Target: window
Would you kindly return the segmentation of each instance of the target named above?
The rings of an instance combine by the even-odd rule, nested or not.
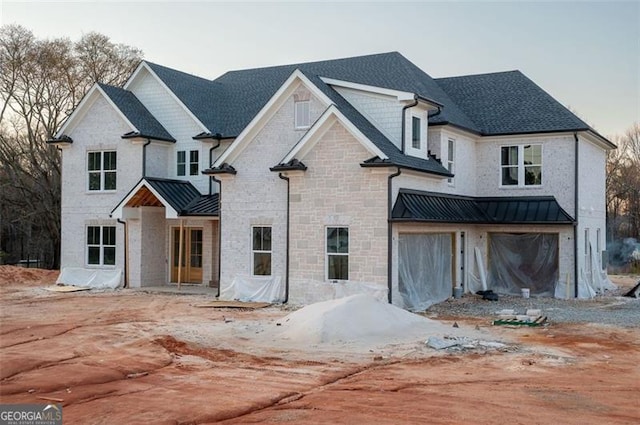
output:
[[[296,101],[294,105],[295,105],[295,128],[297,129],[308,128],[310,125],[310,103],[307,99],[307,101]]]
[[[527,186],[538,186],[542,184],[542,145],[517,145],[513,146],[501,146],[501,186],[516,186],[520,187]]]
[[[190,150],[189,153],[189,175],[193,176],[198,175],[199,171],[199,150]],[[186,157],[186,151],[177,151],[177,165],[176,172],[177,176],[185,176],[187,168]]]
[[[455,141],[452,139],[448,139],[448,146],[447,167],[448,171],[452,174],[454,174],[455,149]],[[448,183],[453,183],[453,178],[448,178]]]
[[[326,237],[327,241],[326,248],[327,280],[349,280],[349,229],[346,227],[328,227],[326,231]]]
[[[115,265],[116,226],[87,226],[87,265]]]
[[[199,169],[199,151],[197,150],[193,150],[191,151],[190,152],[190,175],[195,176],[193,175],[198,175]]]
[[[186,155],[185,151],[178,151],[177,154],[177,176],[185,176],[186,174]]]
[[[88,190],[93,191],[105,191],[116,190],[116,151],[105,151],[103,152],[88,152]]]
[[[421,149],[421,119],[417,117],[413,116],[415,117],[412,117],[412,148],[417,149]]]
[[[254,276],[271,276],[271,253],[272,248],[271,237],[272,231],[271,227],[261,226],[254,226],[252,229],[252,272]]]

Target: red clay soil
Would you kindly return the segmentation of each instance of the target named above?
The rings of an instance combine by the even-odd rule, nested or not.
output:
[[[194,308],[207,297],[141,293],[128,290],[110,292],[50,293],[30,284],[4,283],[0,301],[0,403],[45,403],[61,399],[65,424],[164,424],[243,423],[348,424],[636,424],[640,422],[640,329],[595,326],[555,325],[545,328],[495,329],[496,337],[510,337],[516,345],[501,351],[442,353],[423,348],[410,357],[399,353],[381,358],[374,353],[322,355],[310,348],[302,351],[282,352],[276,347],[258,347],[252,339],[253,323],[269,323],[288,313],[275,307],[252,311]],[[479,322],[456,319],[461,326],[475,326]],[[5,276],[5,268],[0,266],[0,276]]]

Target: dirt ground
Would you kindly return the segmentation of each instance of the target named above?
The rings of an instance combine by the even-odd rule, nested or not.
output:
[[[621,328],[591,324],[556,324],[538,328],[510,328],[491,325],[491,318],[448,317],[446,323],[480,331],[508,345],[500,349],[471,349],[458,352],[438,351],[425,347],[424,338],[364,348],[341,343],[318,346],[284,346],[269,339],[269,332],[289,311],[278,306],[255,310],[199,308],[195,307],[211,298],[204,295],[179,295],[133,291],[57,293],[42,289],[55,281],[56,273],[1,266],[0,277],[0,403],[62,403],[64,424],[207,424],[285,423],[304,424],[634,424],[640,423],[640,326]]]

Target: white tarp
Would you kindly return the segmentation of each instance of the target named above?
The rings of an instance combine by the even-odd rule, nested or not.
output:
[[[285,287],[280,276],[274,276],[254,277],[246,275],[237,275],[230,285],[221,289],[220,299],[227,300],[237,300],[247,302],[267,302],[274,303],[283,302],[285,297]]]
[[[56,282],[58,284],[71,285],[81,287],[85,287],[97,289],[114,289],[120,287],[122,282],[122,269],[111,269],[107,270],[101,269],[91,269],[81,268],[65,267],[62,270]]]
[[[444,301],[452,296],[452,235],[448,233],[438,234],[401,234],[398,241],[399,261],[398,265],[399,275],[398,290],[400,294],[401,307],[413,311],[422,311],[434,304]]]
[[[531,296],[554,296],[559,277],[558,242],[558,234],[534,233],[517,234],[499,233],[490,233],[489,238],[489,260],[488,287],[497,293],[516,295],[521,295],[521,288],[529,288]]]

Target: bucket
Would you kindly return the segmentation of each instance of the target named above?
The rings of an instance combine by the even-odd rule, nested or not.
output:
[[[521,288],[522,297],[525,298],[529,298],[530,294],[530,289],[528,288]]]
[[[462,287],[454,287],[453,290],[453,295],[455,299],[459,299],[462,297],[463,289]]]

